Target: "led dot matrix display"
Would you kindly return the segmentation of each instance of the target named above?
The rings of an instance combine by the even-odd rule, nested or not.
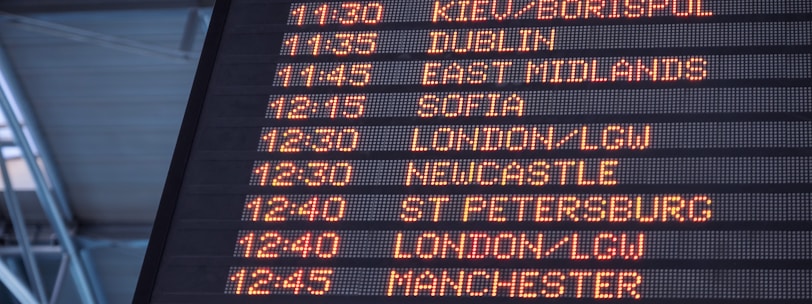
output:
[[[812,300],[812,11],[812,2],[801,0],[518,0],[312,1],[218,0],[134,302],[141,303],[526,303],[534,302],[683,303],[804,303]]]

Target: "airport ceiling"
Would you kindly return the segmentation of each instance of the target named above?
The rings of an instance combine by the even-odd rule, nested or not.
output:
[[[0,5],[0,43],[9,57],[18,81],[32,108],[48,149],[54,158],[77,221],[81,224],[99,224],[150,225],[153,220],[193,78],[212,1],[146,0],[4,0]],[[35,212],[28,212],[28,221],[44,220]],[[22,193],[23,198],[35,196]]]
[[[69,205],[74,214],[76,238],[87,254],[99,298],[104,303],[127,303],[131,301],[144,253],[146,241],[153,222],[195,71],[213,1],[149,0],[2,0],[0,4],[0,46],[9,59],[15,76],[31,108],[66,190]],[[28,225],[48,225],[30,188],[19,191]],[[67,287],[57,303],[75,303],[74,288]]]
[[[4,0],[0,5],[0,10],[13,13],[29,13],[62,12],[97,11],[139,9],[139,10],[152,9],[188,8],[197,7],[211,7],[215,0]]]

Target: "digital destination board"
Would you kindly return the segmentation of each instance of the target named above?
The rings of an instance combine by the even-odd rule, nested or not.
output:
[[[691,303],[808,303],[812,298],[812,2],[805,0],[470,0],[290,1],[233,0],[217,2],[135,297],[135,303],[511,303],[548,302]]]

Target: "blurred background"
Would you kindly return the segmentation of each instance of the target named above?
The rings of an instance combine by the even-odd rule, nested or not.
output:
[[[205,35],[214,1],[150,0],[1,0],[0,6],[0,144],[2,148],[0,232],[0,303],[127,303],[131,301]]]

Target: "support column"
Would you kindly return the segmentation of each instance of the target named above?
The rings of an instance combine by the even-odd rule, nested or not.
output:
[[[38,304],[37,300],[19,279],[14,274],[7,266],[4,262],[0,261],[0,280],[21,304]]]
[[[48,220],[55,232],[61,246],[68,257],[70,270],[82,302],[86,304],[95,304],[96,300],[88,273],[70,232],[67,227],[65,218],[58,201],[55,196],[50,190],[48,180],[40,168],[32,146],[27,137],[15,114],[12,102],[18,105],[24,104],[19,91],[14,88],[12,73],[4,49],[0,46],[0,94],[0,109],[5,114],[16,146],[20,148],[22,154],[36,184],[36,193]],[[39,138],[32,132],[31,139]],[[34,120],[29,122],[31,126],[35,124]]]
[[[12,104],[17,107],[16,112],[5,112],[8,125],[17,124],[18,126],[20,120],[24,122],[31,140],[36,148],[38,153],[37,153],[43,164],[43,169],[50,183],[49,184],[54,194],[64,219],[69,222],[73,220],[74,216],[68,202],[67,195],[55,162],[51,156],[49,148],[42,139],[42,133],[30,107],[30,103],[26,100],[21,88],[17,82],[13,67],[6,53],[3,45],[0,45],[0,93]],[[16,119],[18,114],[22,117]]]
[[[0,144],[0,177],[2,177],[4,189],[3,193],[16,238],[21,251],[21,255],[26,272],[29,277],[30,285],[34,288],[41,303],[47,303],[48,301],[45,290],[44,284],[36,258],[31,248],[30,239],[19,201],[11,183],[10,177],[6,163],[2,150],[4,146]]]

